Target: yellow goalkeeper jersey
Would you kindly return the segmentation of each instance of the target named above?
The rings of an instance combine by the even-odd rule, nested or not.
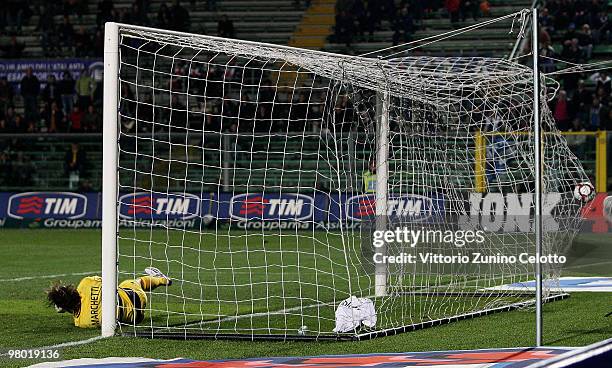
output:
[[[120,322],[132,324],[142,322],[144,318],[144,313],[147,303],[147,297],[145,292],[153,289],[161,285],[166,285],[170,284],[169,279],[160,277],[144,276],[134,280],[126,280],[120,283],[117,290],[117,311],[116,317]],[[101,323],[101,287],[102,279],[98,276],[90,276],[82,279],[77,287],[81,302],[80,309],[74,315],[74,322],[75,326],[83,328],[92,328],[99,327]]]
[[[74,323],[76,327],[87,328],[99,327],[101,322],[101,287],[102,279],[98,276],[90,276],[82,279],[77,288],[81,301],[80,310],[74,314]]]

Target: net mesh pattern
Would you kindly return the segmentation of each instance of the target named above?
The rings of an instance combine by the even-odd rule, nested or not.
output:
[[[426,252],[450,255],[535,253],[533,226],[534,165],[533,78],[529,68],[503,59],[474,57],[411,57],[392,59],[372,59],[200,36],[124,28],[120,28],[119,109],[119,188],[118,279],[137,278],[147,266],[156,266],[174,280],[173,285],[149,292],[143,323],[119,323],[122,332],[151,334],[222,334],[290,336],[334,336],[334,312],[341,301],[351,296],[372,298],[379,318],[375,328],[350,331],[348,335],[390,330],[514,304],[532,298],[521,292],[498,290],[499,285],[533,280],[533,264],[389,264],[386,270],[386,295],[375,295],[372,235],[375,218],[355,214],[374,212],[374,195],[363,178],[377,174],[377,126],[388,119],[388,179],[388,227],[437,230],[484,229],[484,243],[459,247],[435,240],[415,249],[398,242],[387,245],[386,254]],[[584,171],[555,126],[543,91],[541,111],[544,134],[545,251],[563,251],[579,225],[580,203],[571,196],[575,184],[587,180]],[[545,294],[559,275],[559,269],[545,265]]]

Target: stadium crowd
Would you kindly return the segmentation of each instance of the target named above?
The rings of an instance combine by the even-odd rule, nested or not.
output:
[[[199,2],[191,1],[185,6],[178,0],[173,0],[171,4],[162,3],[154,19],[149,19],[150,5],[148,0],[135,0],[129,8],[117,8],[111,0],[98,1],[95,25],[87,27],[82,16],[87,13],[88,0],[65,0],[57,2],[38,0],[25,2],[20,0],[5,0],[6,6],[0,7],[0,40],[9,40],[0,44],[0,56],[6,59],[22,58],[25,45],[17,39],[23,35],[23,27],[31,22],[34,15],[39,15],[35,30],[40,36],[41,56],[52,58],[73,57],[85,58],[89,57],[100,58],[103,54],[103,26],[105,22],[112,21],[184,31],[189,31],[192,27],[187,6],[194,9]],[[85,69],[77,79],[68,71],[63,72],[60,79],[50,74],[46,80],[41,80],[29,69],[18,85],[10,84],[6,77],[0,78],[0,133],[73,132],[95,132],[101,130],[101,112],[102,86],[99,81],[94,81]],[[217,31],[220,36],[235,37],[233,22],[225,16],[220,16]],[[216,9],[216,0],[207,0],[204,4],[206,10]],[[203,34],[204,29],[199,25],[194,29]],[[58,16],[63,20],[59,24],[55,20]],[[23,106],[22,113],[18,113],[18,106]]]
[[[9,5],[0,9],[0,32],[10,35],[11,41],[1,47],[5,58],[21,58],[25,46],[17,40],[16,36],[21,35],[23,25],[28,24],[31,17],[35,14],[39,15],[36,30],[40,32],[40,43],[44,56],[51,57],[73,56],[82,57],[101,57],[103,53],[103,24],[108,21],[117,21],[139,25],[156,25],[166,28],[180,30],[189,30],[189,12],[177,0],[171,8],[163,4],[158,13],[157,21],[153,24],[148,17],[149,0],[136,0],[130,8],[116,8],[111,0],[104,0],[98,3],[95,27],[87,28],[82,20],[87,6],[87,0],[66,0],[57,3],[45,1],[25,2],[21,1],[7,0]],[[57,24],[54,19],[58,15],[62,15],[62,21]]]
[[[450,19],[453,26],[458,27],[460,22],[469,18],[478,20],[481,15],[488,16],[490,11],[489,0],[403,0],[399,1],[391,0],[338,0],[336,7],[336,20],[335,31],[331,41],[346,44],[348,48],[354,42],[372,41],[375,30],[381,30],[383,21],[388,21],[394,34],[392,40],[394,45],[412,40],[415,31],[423,26],[421,21],[426,17],[445,13]]]
[[[148,0],[135,0],[129,8],[116,8],[111,0],[98,1],[95,28],[87,29],[79,22],[88,4],[88,0],[66,0],[56,3],[43,1],[31,2],[7,0],[7,6],[0,9],[0,31],[12,35],[11,47],[3,49],[6,57],[18,57],[20,48],[15,45],[15,37],[34,14],[40,14],[37,28],[40,32],[43,55],[50,57],[70,56],[87,57],[100,57],[102,52],[102,27],[104,22],[112,20],[135,24],[150,25],[183,31],[192,30],[203,31],[199,25],[191,24],[188,7],[196,6],[195,0],[184,5],[178,0],[160,6],[155,19],[149,19],[150,10]],[[0,133],[50,132],[99,132],[101,128],[102,86],[84,70],[76,79],[66,70],[59,79],[50,74],[43,82],[29,69],[18,85],[14,86],[4,78],[0,80]],[[422,20],[434,14],[447,16],[452,23],[458,26],[467,19],[477,19],[489,11],[488,1],[466,0],[427,1],[423,0],[338,0],[336,12],[336,23],[332,41],[350,44],[354,42],[368,42],[384,22],[393,28],[393,43],[407,42],[412,38],[415,31],[423,27]],[[544,72],[551,72],[568,65],[592,61],[594,45],[609,44],[612,40],[612,26],[607,13],[607,4],[600,0],[553,0],[545,2],[541,12],[541,67]],[[562,130],[583,130],[612,129],[612,77],[605,72],[562,74],[559,80],[562,87],[550,104],[555,119]],[[258,120],[274,125],[273,130],[286,130],[286,126],[278,123],[284,116],[294,121],[314,119],[324,113],[312,97],[303,93],[290,96],[281,91],[275,97],[271,87],[259,96],[213,96],[210,87],[207,92],[212,103],[206,104],[201,100],[189,108],[194,114],[208,112],[210,126],[216,126],[223,110],[223,116],[235,116],[237,123],[255,115],[256,129],[267,131],[271,128]],[[227,37],[235,36],[234,22],[220,14],[217,34]],[[249,129],[245,123],[235,124],[230,121],[219,130]],[[169,103],[170,107],[184,107],[187,101],[175,96]],[[337,113],[350,107],[350,102],[340,100],[335,109]],[[168,82],[173,90],[180,90],[181,77]],[[203,71],[193,70],[194,76],[214,80],[214,75],[202,75]],[[137,107],[128,105],[123,106],[126,117]],[[128,85],[122,91],[125,97],[135,93]],[[206,1],[206,9],[215,9],[216,1]],[[176,67],[177,76],[186,75],[186,69]],[[62,16],[61,24],[54,24],[54,15]],[[16,96],[21,103],[22,109],[16,109]],[[273,82],[264,80],[264,85],[273,86]],[[194,96],[205,91],[189,91]],[[213,68],[208,73],[221,73]],[[133,122],[127,121],[127,130]]]
[[[102,91],[101,82],[95,82],[87,70],[83,70],[79,77],[75,80],[70,72],[65,71],[59,82],[52,73],[48,75],[43,88],[41,82],[29,67],[19,85],[18,92],[23,103],[23,114],[18,113],[15,107],[15,100],[16,94],[13,86],[4,78],[0,78],[0,132],[7,133],[60,133],[97,132],[101,131],[101,119]]]
[[[609,45],[612,40],[612,24],[608,14],[608,3],[600,0],[581,1],[577,0],[547,0],[541,10],[539,21],[541,29],[540,42],[541,68],[543,72],[553,72],[573,65],[593,62],[593,48],[598,45]],[[558,80],[561,84],[561,88],[550,105],[556,122],[561,130],[576,131],[612,130],[612,81],[609,70],[602,70],[597,72],[560,74]]]

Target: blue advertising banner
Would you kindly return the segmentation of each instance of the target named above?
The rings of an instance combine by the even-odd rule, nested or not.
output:
[[[244,194],[218,193],[189,193],[138,192],[134,193],[119,193],[119,225],[123,227],[146,228],[152,226],[167,226],[175,228],[201,228],[220,225],[246,229],[312,229],[333,230],[342,227],[358,227],[373,221],[375,213],[375,194],[331,193],[315,192],[309,195],[300,193],[254,193]],[[101,193],[42,192],[0,192],[0,227],[97,228],[101,227]],[[450,204],[440,193],[424,194],[389,195],[387,216],[389,221],[439,223]],[[502,216],[514,217],[523,215],[523,207],[533,201],[532,194],[500,193],[466,193],[463,204],[457,208],[463,208],[472,216],[476,214],[476,223],[495,232],[490,222],[498,206],[505,208]],[[600,193],[580,211],[584,220],[582,230],[597,233],[612,232],[612,196],[607,193]],[[547,193],[547,202],[552,211],[555,206],[562,203],[559,193]]]
[[[9,83],[18,86],[25,73],[28,68],[32,68],[34,73],[42,84],[44,85],[48,75],[53,74],[57,80],[60,80],[64,71],[69,71],[75,80],[79,77],[82,70],[84,69],[88,70],[91,76],[97,81],[102,81],[103,63],[101,59],[5,59],[0,61],[0,78],[6,77]]]
[[[101,194],[95,193],[47,192],[36,192],[14,193],[0,193],[0,218],[10,218],[20,220],[26,220],[46,218],[63,219],[75,219],[79,218],[94,219],[101,219],[101,214],[99,203],[101,199]]]
[[[119,194],[119,221],[121,226],[147,227],[153,224],[165,224],[175,227],[195,227],[206,226],[214,221],[218,223],[230,223],[240,228],[258,228],[265,229],[286,228],[307,229],[312,227],[328,229],[336,228],[341,222],[357,226],[363,221],[372,221],[375,211],[375,198],[373,194],[354,195],[349,193],[335,193],[331,194],[316,192],[311,195],[292,193],[252,193],[246,194],[216,193],[185,193],[138,192]],[[0,225],[20,227],[99,227],[101,223],[101,193],[43,192],[1,192],[0,197]],[[389,210],[387,214],[391,219],[398,218],[414,221],[426,221],[443,212],[444,202],[442,196],[405,195],[401,196],[393,195],[388,200]]]

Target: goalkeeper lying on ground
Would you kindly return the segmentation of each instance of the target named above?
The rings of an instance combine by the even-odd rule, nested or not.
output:
[[[68,312],[73,314],[75,326],[83,328],[99,327],[101,320],[101,276],[90,276],[82,279],[76,288],[72,285],[62,285],[56,282],[47,292],[47,298],[50,304],[54,306],[59,313]],[[170,286],[173,281],[156,268],[148,266],[145,270],[146,275],[133,280],[125,280],[119,284],[117,292],[118,297],[117,318],[120,322],[133,324],[142,322],[144,318],[144,311],[147,304],[147,297],[146,292],[161,286]]]

